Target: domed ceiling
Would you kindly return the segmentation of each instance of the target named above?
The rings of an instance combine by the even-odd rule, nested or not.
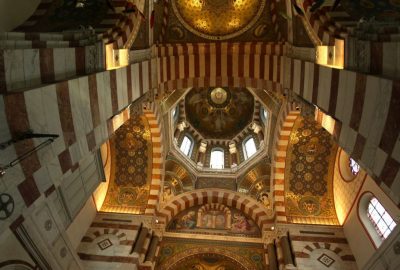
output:
[[[191,32],[204,38],[221,40],[231,38],[239,35],[251,28],[254,25],[261,15],[265,6],[265,0],[175,0],[171,2],[176,15],[182,24]]]
[[[254,106],[254,99],[250,92],[244,88],[229,89],[225,88],[197,88],[192,90],[186,95],[185,104],[186,117],[190,124],[207,139],[231,139],[236,135],[252,121]]]

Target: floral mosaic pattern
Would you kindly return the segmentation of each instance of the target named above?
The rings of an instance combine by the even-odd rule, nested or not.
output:
[[[173,270],[188,269],[230,269],[234,270],[245,269],[266,269],[264,256],[265,252],[261,244],[228,242],[186,239],[181,239],[164,237],[160,247],[159,257],[156,265],[156,269],[169,269]],[[226,267],[224,268],[217,268],[219,267]]]
[[[112,211],[116,208],[126,208],[122,212],[137,213],[144,213],[145,208],[148,200],[151,176],[152,159],[151,135],[147,119],[143,116],[132,116],[132,118],[119,128],[111,139],[112,157],[112,168],[110,184],[105,201],[102,207],[102,211]]]
[[[307,119],[299,117],[296,121],[291,132],[286,164],[285,181],[288,188],[285,194],[287,209],[288,220],[295,222],[305,222],[305,220],[298,219],[295,217],[313,217],[313,223],[332,224],[336,224],[337,222],[333,199],[333,174],[336,146],[332,140],[331,135],[315,122],[311,119]],[[316,218],[322,218],[319,222]]]

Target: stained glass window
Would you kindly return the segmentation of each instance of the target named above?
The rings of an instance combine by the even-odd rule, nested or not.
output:
[[[349,160],[349,164],[351,171],[353,175],[357,175],[358,174],[360,170],[360,166],[359,165],[354,159],[350,158]]]

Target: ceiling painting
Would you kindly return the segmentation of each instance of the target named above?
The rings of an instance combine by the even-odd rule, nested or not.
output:
[[[321,127],[312,119],[307,119],[302,117],[298,117],[293,127],[291,134],[287,152],[285,174],[285,195],[287,216],[289,222],[298,223],[308,223],[334,225],[338,224],[333,198],[333,174],[336,149],[336,145],[333,141],[330,134]]]
[[[227,39],[239,35],[252,27],[261,15],[265,5],[265,0],[242,0],[238,1],[228,0],[193,0],[189,1],[185,0],[173,0],[172,2],[173,10],[182,24],[191,32],[199,36],[210,39]]]
[[[112,166],[110,183],[105,200],[100,211],[109,212],[118,212],[140,214],[144,214],[148,199],[151,179],[152,161],[152,154],[151,135],[149,125],[145,116],[137,116],[133,115],[128,121],[117,130],[111,139]]]
[[[187,170],[187,169],[178,162],[172,159],[168,159],[165,163],[165,175],[164,179],[163,198],[164,202],[168,201],[175,196],[181,193],[188,191],[193,190],[193,177]]]
[[[154,31],[155,35],[159,37],[159,41],[168,43],[185,42],[203,42],[211,40],[226,40],[243,42],[248,41],[277,41],[276,25],[272,21],[270,3],[265,0],[189,0],[175,0],[173,1],[158,1],[154,6],[156,18],[162,18],[156,20]],[[279,27],[279,30],[283,29],[285,32],[285,27]],[[282,10],[286,10],[283,5]],[[276,8],[280,8],[279,4]],[[285,25],[285,21],[281,22]]]
[[[254,166],[248,170],[244,176],[240,178],[238,185],[238,191],[252,196],[256,198],[260,193],[265,192],[269,192],[270,188],[270,180],[271,168],[270,163],[267,159],[263,159]]]
[[[185,96],[185,108],[187,119],[194,128],[206,138],[230,139],[240,132],[252,121],[254,106],[254,98],[248,90],[243,88],[232,89],[222,88],[194,88]]]
[[[220,204],[206,204],[208,205],[192,207],[183,211],[173,218],[167,227],[167,231],[184,233],[201,234],[230,235],[235,236],[256,237],[260,237],[261,233],[254,221],[248,218],[240,211]]]
[[[159,257],[156,265],[156,269],[175,270],[198,269],[197,270],[225,270],[258,269],[266,269],[264,256],[265,252],[261,244],[238,242],[232,242],[200,240],[164,237],[160,247]]]

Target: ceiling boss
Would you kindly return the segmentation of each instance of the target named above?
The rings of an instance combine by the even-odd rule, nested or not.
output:
[[[172,3],[173,8],[176,15],[180,21],[190,32],[207,39],[220,40],[228,39],[240,35],[249,29],[254,25],[261,15],[265,6],[265,0],[173,0]]]

